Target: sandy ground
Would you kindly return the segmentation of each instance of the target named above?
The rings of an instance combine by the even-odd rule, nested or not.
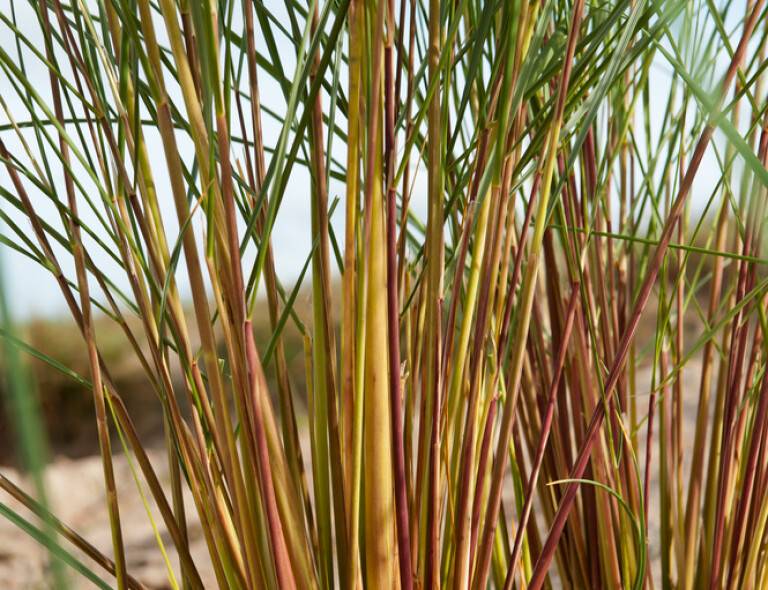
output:
[[[60,459],[51,464],[46,473],[47,484],[54,513],[105,554],[111,555],[111,540],[106,509],[101,461],[98,456],[76,460]],[[129,462],[123,455],[115,457],[114,463],[129,572],[150,588],[159,589],[170,588],[165,564],[143,502],[134,482]],[[46,552],[32,539],[25,535],[4,519],[0,519],[0,590],[32,590],[52,588],[46,581]],[[193,560],[197,563],[206,588],[215,588],[216,584],[199,523],[190,519],[189,530]],[[149,453],[154,466],[162,482],[170,486],[163,452]],[[161,536],[174,569],[178,571],[178,560],[171,541],[164,532]],[[71,588],[94,588],[90,582],[73,576]],[[14,470],[2,468],[5,475],[17,483],[21,478]],[[2,500],[25,515],[19,504],[9,501],[3,492]],[[153,516],[162,532],[163,526],[159,514],[153,509]],[[188,512],[194,511],[191,495],[186,496]],[[104,571],[103,579],[111,586],[115,580]],[[144,490],[149,504],[153,505],[149,491]]]
[[[111,541],[103,489],[101,460],[97,456],[74,460],[63,458],[55,460],[46,471],[47,485],[54,513],[61,519],[107,555],[111,555]],[[114,461],[129,572],[150,588],[157,589],[170,588],[165,564],[144,503],[136,487],[129,462],[124,455],[117,455]],[[33,540],[21,532],[5,519],[0,518],[0,590],[27,590],[52,588],[46,581],[46,552]],[[206,588],[216,588],[216,583],[207,553],[207,549],[195,512],[191,496],[187,492],[186,501],[193,558],[198,566]],[[691,360],[684,374],[684,440],[692,443],[697,407],[699,360]],[[653,493],[657,485],[657,470],[653,469],[651,486],[652,494],[649,514],[650,552],[655,578],[659,573],[659,529],[657,516],[658,496]],[[638,379],[638,410],[643,415],[647,410],[650,376],[647,371],[642,371]],[[170,487],[164,451],[150,451],[150,457],[162,482]],[[178,572],[178,560],[170,540],[164,532],[161,536],[174,569]],[[638,459],[642,471],[645,465],[645,427],[640,434],[640,446],[643,451]],[[89,581],[72,576],[72,588],[93,588]],[[17,471],[2,467],[3,473],[15,482],[25,482]],[[28,514],[5,494],[0,491],[0,500],[24,514]],[[155,520],[163,531],[162,520],[154,508],[149,491],[145,490]],[[685,456],[684,479],[688,478],[690,457]],[[504,502],[511,502],[512,485],[508,487]],[[103,577],[111,586],[113,579],[105,571]],[[654,458],[659,451],[654,444]]]

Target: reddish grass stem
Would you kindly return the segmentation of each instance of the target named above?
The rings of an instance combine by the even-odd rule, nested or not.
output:
[[[678,196],[671,208],[660,239],[639,293],[632,313],[621,339],[604,388],[603,399],[608,400],[612,395],[620,376],[643,311],[650,295],[677,222],[679,219],[704,154],[714,130],[712,123],[708,123],[703,130],[681,184]],[[543,585],[549,565],[552,559],[567,518],[574,502],[579,483],[574,481],[569,483],[562,498],[548,536],[535,567],[529,586],[530,590],[539,590]],[[569,476],[573,481],[582,478],[605,415],[605,403],[599,403],[595,408],[578,456]],[[755,10],[746,22],[743,35],[724,78],[722,89],[728,89],[744,57],[750,37],[765,0],[758,0]],[[722,104],[724,94],[722,90],[718,105]]]

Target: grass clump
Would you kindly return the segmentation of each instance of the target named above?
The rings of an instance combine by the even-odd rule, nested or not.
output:
[[[3,477],[0,486],[41,520],[40,527],[2,503],[3,514],[50,548],[53,559],[104,587],[142,588],[128,567],[112,453],[117,443],[136,461],[136,480],[161,518],[153,524],[172,588],[203,588],[202,567],[209,567],[220,588],[534,588],[762,588],[767,584],[768,462],[764,227],[768,147],[764,91],[766,16],[763,0],[734,3],[633,0],[551,2],[340,0],[297,2],[126,0],[11,2],[2,9],[0,149],[3,245],[49,271],[79,333],[89,373],[82,376],[16,337],[8,312],[3,315],[10,412],[18,413],[25,464],[38,476],[34,498]],[[48,512],[41,473],[44,455],[18,351],[29,353],[86,387],[92,396],[112,541],[111,551],[99,550]],[[153,393],[152,411],[161,417],[170,485],[161,484],[126,389],[113,376],[118,361],[105,353],[104,329],[116,329]],[[291,190],[303,195],[311,248],[293,289],[280,278],[279,226]],[[193,513],[203,529],[208,559],[192,558],[188,525]],[[308,310],[299,311],[304,273],[311,275]],[[297,378],[293,365],[299,334],[304,372]],[[164,543],[174,545],[179,562],[168,559]]]

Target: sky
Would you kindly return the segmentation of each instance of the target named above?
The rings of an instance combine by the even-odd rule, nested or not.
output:
[[[295,281],[305,262],[311,248],[309,175],[302,166],[294,166],[273,233],[273,241],[278,275],[287,285]],[[0,247],[6,287],[14,313],[20,318],[58,315],[66,311],[62,297],[49,271],[6,247]],[[33,9],[25,1],[0,0],[0,12],[8,19],[12,18],[12,2],[19,29],[42,51],[43,41]],[[652,128],[658,129],[663,115],[671,77],[671,68],[658,58],[652,69]],[[719,176],[719,168],[713,150],[709,150],[693,190],[692,201],[694,210],[703,208]],[[26,48],[23,53],[28,78],[46,102],[50,104],[48,73],[43,63]],[[164,161],[153,166],[160,189],[163,217],[171,221],[168,225],[169,235],[175,235],[178,229],[175,223],[176,216],[168,191],[163,189],[168,183]],[[22,121],[30,117],[24,104],[8,82],[7,75],[0,69],[0,94],[14,119]],[[262,103],[279,112],[285,109],[284,93],[273,79],[263,73],[259,78]],[[108,271],[119,287],[127,289],[127,280],[114,261],[91,241],[88,249],[98,265]],[[414,213],[422,218],[425,214],[426,181],[422,170],[416,174],[412,202]],[[291,79],[296,67],[295,49],[285,37],[277,37],[284,73]],[[34,204],[44,218],[60,224],[55,207],[46,197],[28,185]],[[20,154],[23,146],[8,127],[8,114],[0,108],[0,133],[11,151]],[[10,55],[17,55],[14,37],[7,24],[0,22],[0,47]],[[268,146],[275,145],[282,125],[266,115],[264,121],[265,142]],[[147,126],[145,130],[149,154],[163,154],[158,133]],[[331,219],[342,247],[343,243],[343,199]],[[267,0],[267,7],[276,13],[280,21],[287,25],[283,2]],[[28,222],[2,200],[0,208],[23,227],[28,227]],[[329,193],[330,199],[343,198],[344,184],[332,179]],[[181,141],[180,150],[186,162],[191,161],[193,151],[190,141]],[[82,204],[81,213],[87,224],[97,226],[99,219]],[[66,275],[73,277],[73,266],[69,256],[60,256]],[[54,182],[59,191],[63,186],[62,170],[53,170]],[[0,186],[14,192],[5,174],[0,174]],[[335,157],[344,161],[343,148],[336,141]],[[35,151],[34,136],[28,132],[25,137]],[[244,265],[252,264],[254,252],[248,252]],[[180,286],[182,295],[188,295],[187,285],[182,280]],[[236,157],[243,158],[242,149],[234,147]],[[337,122],[344,128],[347,124],[340,115]],[[257,33],[257,43],[262,50],[265,46]],[[183,261],[177,274],[184,276]],[[346,73],[339,77],[345,85]],[[198,238],[202,235],[198,224]],[[158,22],[158,31],[164,30]]]

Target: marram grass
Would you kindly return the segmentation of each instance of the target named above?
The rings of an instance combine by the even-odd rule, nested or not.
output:
[[[90,372],[83,377],[18,338],[4,293],[0,299],[7,412],[15,419],[22,464],[32,474],[30,491],[0,475],[0,513],[50,551],[52,587],[64,588],[77,578],[105,588],[146,588],[127,555],[113,456],[119,444],[145,497],[170,588],[550,588],[768,588],[768,262],[763,239],[768,212],[768,126],[765,75],[768,21],[763,0],[727,1],[334,0],[309,2],[180,0],[5,0],[0,6],[0,231],[5,253],[44,267],[79,332]],[[46,362],[92,392],[112,547],[97,547],[50,512],[43,475],[46,451],[24,355]],[[154,393],[171,483],[163,485],[128,406],[97,332],[112,321]],[[280,225],[293,192],[304,200],[310,248],[295,288],[282,281]],[[293,323],[303,339],[304,378],[290,369],[284,334]],[[204,560],[190,552],[189,522],[199,522],[207,551]],[[300,317],[296,307],[305,273],[310,275],[310,317]],[[269,338],[256,339],[254,321],[269,323]]]

